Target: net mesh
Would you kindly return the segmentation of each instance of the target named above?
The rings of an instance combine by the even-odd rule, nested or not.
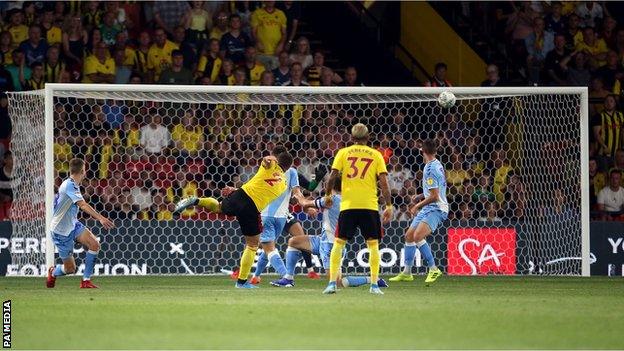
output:
[[[117,228],[107,232],[87,218],[83,218],[103,244],[95,274],[209,274],[236,267],[243,246],[237,223],[199,209],[187,210],[179,221],[172,218],[173,203],[188,195],[220,197],[220,187],[241,185],[254,174],[258,160],[280,142],[293,151],[298,172],[311,181],[319,164],[329,164],[339,148],[349,144],[349,127],[360,121],[370,126],[373,146],[381,151],[388,165],[390,187],[397,210],[382,242],[382,273],[397,272],[402,265],[403,235],[411,220],[408,209],[412,196],[421,193],[423,159],[418,150],[421,140],[434,137],[440,145],[438,156],[446,169],[450,207],[449,219],[429,239],[438,264],[450,274],[581,274],[580,94],[513,94],[509,95],[458,94],[456,107],[444,110],[435,102],[437,95],[428,93],[410,94],[326,94],[129,92],[55,90],[54,99],[54,141],[55,189],[67,175],[69,159],[77,156],[88,161],[88,175],[82,187],[83,196],[99,211],[116,221]],[[13,240],[20,237],[41,249],[45,237],[44,186],[44,99],[41,93],[11,94],[9,111],[15,126],[12,144],[15,158],[15,202],[13,206]],[[13,253],[13,274],[43,274],[44,255],[41,250]],[[347,273],[366,273],[368,264],[364,242],[360,237],[351,244],[344,266]],[[309,218],[293,205],[291,209],[309,235],[320,234],[319,218]],[[278,239],[278,248],[286,250],[287,232]],[[426,271],[417,255],[416,271]],[[307,195],[317,197],[322,186]],[[79,264],[81,248],[75,248]]]

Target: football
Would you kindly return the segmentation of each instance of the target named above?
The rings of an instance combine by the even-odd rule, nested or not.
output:
[[[443,91],[445,92],[440,93],[437,100],[439,105],[444,108],[450,108],[454,106],[456,102],[456,98],[454,94],[448,91]]]

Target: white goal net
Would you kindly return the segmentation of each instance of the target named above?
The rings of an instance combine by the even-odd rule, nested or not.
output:
[[[10,93],[10,115],[14,124],[12,147],[15,162],[12,216],[11,259],[8,275],[42,275],[53,260],[46,238],[46,215],[50,217],[53,193],[67,175],[69,159],[79,156],[88,162],[88,175],[82,186],[83,197],[98,210],[115,221],[117,229],[106,231],[89,218],[81,218],[99,238],[102,246],[94,274],[211,274],[236,267],[243,244],[236,222],[197,209],[184,212],[179,220],[172,217],[173,204],[184,196],[218,196],[223,185],[240,186],[255,172],[257,161],[278,143],[291,149],[299,174],[311,181],[319,164],[330,165],[335,151],[349,143],[349,128],[358,121],[367,124],[372,132],[371,144],[382,152],[388,165],[390,186],[397,211],[381,243],[382,273],[396,273],[402,266],[403,235],[411,219],[407,209],[412,196],[420,193],[423,162],[418,150],[421,140],[434,137],[440,145],[438,155],[446,170],[450,208],[449,219],[428,239],[439,266],[448,274],[589,274],[589,263],[587,186],[582,184],[587,140],[586,90],[578,89],[505,88],[501,89],[453,88],[458,104],[445,110],[435,103],[439,88],[313,88],[81,85],[48,84],[45,92]],[[351,244],[343,268],[350,273],[365,273],[368,266],[364,242],[360,237]],[[297,206],[291,208],[309,235],[319,234],[320,219],[306,217]],[[285,251],[288,234],[282,234],[277,246]],[[421,272],[426,271],[418,255],[414,266]],[[82,248],[74,248],[81,268]],[[318,197],[321,186],[305,193]]]

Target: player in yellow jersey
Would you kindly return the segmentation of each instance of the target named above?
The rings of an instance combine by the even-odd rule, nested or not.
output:
[[[260,236],[262,229],[261,211],[271,202],[280,196],[287,188],[284,171],[291,167],[293,160],[289,153],[283,152],[276,156],[270,156],[264,157],[255,176],[246,183],[239,189],[227,187],[222,190],[222,194],[227,197],[220,203],[217,199],[211,197],[205,198],[190,197],[179,201],[173,214],[178,214],[189,207],[197,205],[206,208],[213,213],[221,213],[231,216],[235,216],[245,237],[246,246],[241,257],[236,287],[248,289],[257,287],[248,282],[247,279],[254,261],[259,244]]]
[[[390,221],[393,210],[387,178],[387,171],[385,162],[380,152],[368,146],[369,134],[368,129],[363,123],[357,123],[351,130],[353,145],[340,149],[334,159],[330,176],[326,184],[326,194],[330,194],[339,176],[342,184],[342,197],[334,244],[331,251],[330,263],[329,283],[323,294],[332,294],[336,292],[336,281],[339,276],[342,253],[347,241],[354,237],[358,228],[365,239],[370,253],[369,257],[371,285],[370,292],[374,294],[383,294],[377,284],[380,264],[379,241],[383,235],[382,221],[379,216],[379,205],[377,189],[377,183],[379,182],[385,204],[383,219],[384,224]],[[332,205],[332,196],[325,196],[325,208]]]

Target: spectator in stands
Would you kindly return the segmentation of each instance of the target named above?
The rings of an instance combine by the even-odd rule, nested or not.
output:
[[[5,151],[3,157],[3,165],[0,169],[0,205],[4,205],[12,202],[13,198],[12,182],[13,178],[13,159],[11,151]]]
[[[309,84],[304,80],[303,75],[303,70],[302,66],[299,62],[295,62],[291,64],[290,73],[291,76],[289,81],[283,84],[285,86],[309,86]]]
[[[108,48],[104,42],[100,42],[94,49],[94,54],[86,58],[83,71],[83,83],[113,83],[115,79],[115,70],[116,72],[115,62],[111,57],[107,58]]]
[[[284,50],[288,52],[290,51],[299,26],[299,21],[301,17],[301,4],[297,1],[282,1],[278,3],[278,8],[283,11],[285,15],[287,20],[286,31],[286,36],[287,38]]]
[[[597,37],[595,31],[593,27],[586,27],[583,31],[583,40],[576,43],[576,50],[580,52],[584,52],[588,57],[590,66],[593,70],[603,65],[606,63],[606,58],[608,49],[604,40]]]
[[[54,22],[53,10],[45,10],[41,19],[41,26],[42,34],[48,45],[58,45],[62,43],[62,32],[61,28],[57,26]]]
[[[13,10],[9,12],[9,25],[4,29],[11,33],[12,37],[13,49],[14,49],[24,41],[28,39],[29,27],[23,24],[24,20],[23,13],[19,10]]]
[[[623,171],[624,171],[624,149],[619,149],[615,151],[614,163],[613,168],[619,169]]]
[[[13,51],[12,38],[11,33],[7,31],[2,31],[0,34],[0,64],[6,66],[13,63],[12,58],[12,49]]]
[[[603,20],[602,28],[599,35],[606,43],[608,48],[612,50],[616,50],[617,36],[617,22],[612,16],[608,16]]]
[[[119,24],[115,23],[116,15],[112,12],[105,12],[102,22],[99,27],[103,42],[109,46],[114,45],[117,34],[122,31],[122,27]]]
[[[474,208],[472,204],[464,202],[460,203],[459,208],[457,219],[462,220],[470,220],[474,218]]]
[[[549,85],[562,86],[566,85],[566,74],[560,64],[565,57],[569,55],[569,52],[566,48],[566,39],[564,34],[556,34],[554,38],[554,49],[547,54],[545,59],[544,66],[547,75],[546,80]]]
[[[6,99],[4,92],[10,91],[14,91],[13,81],[11,75],[9,71],[5,69],[4,65],[0,65],[0,99]]]
[[[589,108],[590,116],[592,116],[603,111],[605,105],[602,103],[607,96],[611,94],[611,92],[605,89],[603,81],[601,77],[597,76],[592,79],[589,94],[590,101]],[[601,102],[598,103],[590,102],[593,100],[597,100]]]
[[[313,58],[310,52],[310,47],[308,39],[305,37],[300,37],[297,41],[296,49],[289,57],[291,62],[300,62],[304,70],[311,66],[313,62]]]
[[[132,72],[130,68],[124,65],[125,57],[125,49],[116,49],[114,54],[115,68],[115,75],[114,84],[126,84],[129,82]]]
[[[575,50],[577,44],[583,40],[583,33],[580,27],[580,18],[575,14],[571,14],[568,18],[568,23],[567,28],[565,32],[566,40],[566,49],[571,52]]]
[[[283,85],[289,81],[290,81],[290,61],[288,53],[286,51],[282,51],[278,56],[279,66],[272,70],[273,75],[275,78],[275,85]]]
[[[277,67],[277,60],[276,56],[283,50],[286,40],[286,32],[287,20],[284,12],[275,7],[275,1],[264,1],[264,7],[256,9],[252,14],[251,19],[252,33],[259,53],[258,58],[264,65],[267,69],[271,70]]]
[[[591,208],[594,209],[596,208],[598,194],[604,187],[606,183],[606,178],[604,173],[599,170],[597,159],[592,156],[589,160],[588,169],[589,167],[590,204]]]
[[[588,67],[586,54],[584,52],[580,52],[574,51],[560,62],[560,66],[565,73],[566,71],[566,85],[575,86],[588,86],[590,82],[591,77],[591,73]],[[568,65],[571,59],[574,59],[574,65]]]
[[[29,66],[35,62],[39,62],[43,63],[47,52],[48,46],[46,40],[41,37],[41,28],[37,25],[33,25],[29,28],[28,35],[28,39],[20,44],[20,47],[24,53],[25,57],[26,63]]]
[[[179,49],[178,45],[168,40],[164,29],[158,27],[154,32],[154,42],[148,51],[147,62],[147,68],[149,72],[148,76],[150,77],[148,80],[158,81],[160,77],[161,72],[171,66],[172,60],[172,51]]]
[[[109,218],[113,219],[122,220],[129,220],[136,219],[136,210],[132,206],[133,201],[130,189],[125,188],[121,190],[121,194],[110,201],[114,204],[114,209],[111,211],[109,211]],[[114,190],[118,193],[119,189]]]
[[[313,179],[315,175],[315,170],[321,163],[318,157],[318,153],[316,149],[312,148],[305,149],[305,157],[301,157],[301,164],[297,168],[298,172],[302,175],[309,179]]]
[[[504,199],[504,189],[508,183],[509,174],[513,171],[513,167],[509,165],[508,160],[506,156],[506,151],[503,149],[496,149],[492,154],[492,167],[489,167],[489,169],[494,170],[494,184],[492,189],[495,195],[498,202],[502,202]]]
[[[193,83],[193,76],[190,70],[183,66],[184,58],[183,53],[179,50],[173,50],[171,55],[172,61],[172,65],[161,73],[158,83],[161,84],[175,84],[188,85]]]
[[[188,169],[185,167],[179,169],[176,173],[175,179],[166,191],[167,195],[167,202],[174,203],[181,199],[193,196],[198,196],[198,185],[192,178],[193,175],[188,173]],[[187,218],[192,216],[197,212],[193,207],[182,212],[181,216]]]
[[[69,161],[73,158],[72,147],[71,143],[69,141],[70,136],[68,131],[63,129],[63,130],[58,131],[58,135],[56,136],[54,146],[53,146],[55,158],[55,168],[58,172],[59,176],[64,179],[69,175]]]
[[[615,51],[611,50],[607,52],[606,59],[606,64],[602,66],[595,71],[595,76],[600,77],[604,83],[605,88],[610,91],[612,91],[615,83],[616,77],[621,77],[624,75],[624,71],[621,63],[619,62],[618,55]]]
[[[494,64],[488,64],[485,71],[486,75],[486,79],[481,83],[482,88],[483,87],[504,86],[505,85],[501,79],[498,66]]]
[[[13,88],[16,91],[20,91],[24,90],[24,86],[22,84],[23,81],[27,81],[30,77],[32,73],[30,67],[26,66],[26,60],[24,57],[24,52],[18,48],[13,51],[11,55],[13,58],[13,63],[7,66],[5,66],[7,71],[11,74],[11,78],[13,81]]]
[[[253,46],[248,46],[245,50],[245,63],[244,67],[245,71],[246,79],[251,85],[259,85],[262,72],[265,71],[265,65],[261,63],[259,59],[257,59],[256,48]]]
[[[141,75],[140,75],[136,73],[132,73],[130,77],[129,84],[141,84],[143,83],[143,79],[142,79]]]
[[[334,78],[338,75],[334,73],[332,69],[328,67],[324,67],[321,71],[321,75],[319,85],[322,86],[335,86],[335,80]]]
[[[182,163],[192,158],[197,157],[199,152],[202,148],[204,143],[204,138],[203,129],[197,122],[195,117],[191,113],[187,112],[182,118],[180,123],[175,125],[172,131],[171,137],[173,141],[175,148],[179,158],[178,163]]]
[[[358,73],[355,67],[351,66],[350,66],[345,69],[344,78],[344,79],[340,85],[345,86],[364,86],[364,85],[358,78]]]
[[[230,59],[237,65],[244,63],[245,59],[245,50],[247,46],[253,45],[252,41],[245,33],[241,31],[241,19],[238,14],[231,15],[229,20],[230,26],[230,31],[222,35],[220,42],[221,56]]]
[[[209,36],[210,39],[214,39],[221,40],[223,35],[229,31],[228,24],[228,14],[222,11],[217,14],[216,20],[216,24],[212,29]]]
[[[30,66],[32,73],[31,78],[22,82],[22,85],[26,91],[44,89],[45,82],[44,75],[44,68],[41,62],[36,61]]]
[[[228,59],[225,59],[222,64],[221,70],[218,77],[217,82],[213,83],[215,84],[222,85],[233,85],[234,83],[234,76],[233,71],[234,65],[232,61]]]
[[[158,189],[153,197],[153,203],[150,207],[146,214],[147,219],[162,221],[168,221],[173,220],[173,215],[172,211],[173,204],[166,202],[166,189]]]
[[[139,74],[145,79],[147,76],[149,71],[148,68],[148,56],[149,50],[151,46],[151,39],[150,34],[146,31],[140,31],[138,38],[138,45],[135,51],[135,61],[133,64],[133,70]]]
[[[619,29],[617,32],[615,41],[614,50],[617,52],[620,59],[623,64],[624,64],[624,29]]]
[[[598,2],[592,1],[581,1],[577,6],[575,12],[580,18],[582,22],[582,27],[596,27],[596,19],[602,19],[604,15],[602,6]]]
[[[45,78],[45,82],[56,83],[60,82],[60,78],[63,71],[66,71],[66,64],[59,59],[60,55],[60,51],[58,46],[51,46],[48,50],[44,66]]]
[[[426,82],[425,81],[425,86],[430,87],[451,87],[452,85],[446,78],[447,70],[447,66],[444,62],[440,62],[435,65],[434,72],[433,76]]]
[[[412,220],[413,216],[412,215],[409,211],[408,204],[403,203],[401,203],[398,210],[394,215],[393,221],[408,221]]]
[[[185,30],[187,30],[189,34],[189,40],[194,43],[200,43],[205,42],[208,38],[208,34],[212,27],[212,18],[208,12],[203,8],[204,2],[202,1],[191,1],[191,6],[186,13],[182,21]]]
[[[553,2],[551,6],[551,11],[545,18],[545,30],[553,35],[563,34],[566,28],[566,24],[565,19],[562,14],[562,4],[558,2]]]
[[[33,25],[38,18],[36,18],[36,11],[35,2],[31,1],[25,1],[22,5],[22,10],[24,14],[24,21],[25,25],[29,26]]]
[[[184,18],[185,14],[189,11],[190,7],[188,1],[156,1],[153,6],[154,20],[157,26],[161,28],[169,34],[173,36],[175,27],[180,24],[180,20]]]
[[[82,21],[86,29],[87,30],[91,30],[94,28],[99,28],[100,24],[102,23],[102,19],[104,15],[104,11],[99,8],[99,1],[89,1],[85,7],[82,19]]]
[[[617,169],[614,169],[609,172],[609,184],[600,191],[597,198],[597,204],[598,210],[602,212],[601,217],[602,220],[612,220],[617,218],[621,221],[621,213],[624,209],[624,188],[621,187],[621,176],[622,178],[621,170]]]
[[[83,60],[85,55],[86,50],[85,49],[87,44],[89,44],[89,36],[86,30],[82,28],[81,19],[79,16],[68,17],[63,27],[62,43],[63,41],[63,54],[67,61],[68,69],[71,73],[73,77],[79,77],[82,71]]]
[[[220,56],[220,50],[219,41],[215,39],[210,39],[208,46],[208,51],[204,54],[200,56],[199,62],[194,76],[196,79],[204,76],[209,77],[211,81],[216,81],[218,77],[222,64],[222,60]]]
[[[472,201],[477,204],[483,204],[489,201],[496,201],[496,195],[492,192],[491,181],[489,171],[484,170],[479,179],[478,183],[475,187],[474,193],[472,195]],[[480,212],[483,208],[477,208]]]
[[[64,1],[56,1],[54,5],[54,15],[55,21],[60,22],[62,22],[66,17],[69,13],[67,6],[66,7],[67,3]],[[70,6],[72,6],[72,8],[77,5],[74,3],[75,4],[70,3]],[[73,12],[77,12],[79,11],[75,11]]]
[[[389,166],[390,170],[388,174],[388,182],[391,190],[394,194],[398,194],[404,186],[405,181],[413,178],[413,174],[408,168],[404,168],[398,157],[392,156],[390,160]]]
[[[525,40],[526,49],[528,54],[527,59],[527,67],[529,83],[532,84],[538,84],[540,81],[540,72],[542,71],[547,54],[554,48],[554,39],[552,33],[544,31],[544,20],[538,17],[534,19],[533,26],[533,32],[526,37]]]
[[[188,69],[192,72],[194,72],[196,68],[198,59],[198,53],[200,49],[197,44],[190,42],[186,37],[186,33],[183,26],[176,26],[174,30],[173,39],[174,44],[178,45],[178,49],[182,52],[183,56],[183,63],[184,67]]]
[[[463,185],[465,181],[470,179],[470,174],[465,168],[465,166],[462,154],[455,150],[450,157],[450,169],[446,169],[446,178],[449,185],[449,194],[457,194],[461,193]]]
[[[141,128],[141,132],[140,143],[142,148],[149,154],[162,154],[168,147],[171,141],[171,135],[167,128],[163,126],[161,117],[155,113],[151,113],[151,120],[149,124]]]
[[[150,172],[141,172],[141,176],[136,180],[135,185],[131,190],[132,206],[137,212],[142,211],[148,209],[152,205],[153,201],[152,195],[154,190],[153,189],[153,181],[150,177]]]
[[[270,71],[267,70],[262,72],[260,84],[262,86],[272,86],[276,85],[275,83],[275,79],[273,73]]]
[[[616,110],[617,101],[615,95],[608,95],[604,101],[604,110],[593,118],[592,127],[594,137],[598,144],[599,155],[602,157],[601,164],[610,164],[615,153],[615,151],[621,148],[622,131],[624,127],[624,114]]]

